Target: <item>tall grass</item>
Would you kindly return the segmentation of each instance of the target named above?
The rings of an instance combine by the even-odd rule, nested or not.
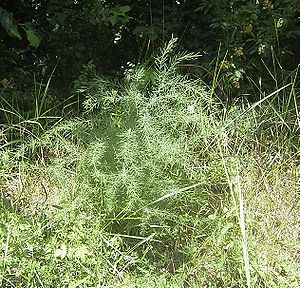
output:
[[[43,79],[39,81],[34,77],[32,85],[23,85],[28,86],[26,90],[19,87],[11,79],[0,91],[0,122],[1,132],[0,147],[3,148],[6,146],[17,146],[14,144],[23,142],[30,138],[38,138],[43,132],[61,121],[67,114],[68,107],[77,104],[78,100],[73,101],[74,95],[62,101],[60,101],[56,91],[51,88],[51,82],[55,69],[54,69],[46,81]]]
[[[38,137],[23,141],[13,153],[7,146],[1,150],[0,187],[2,198],[0,245],[4,256],[1,262],[2,286],[7,287],[246,287],[297,287],[299,262],[297,251],[299,224],[296,217],[299,207],[296,181],[300,166],[290,157],[298,155],[293,146],[296,130],[290,129],[274,135],[274,127],[283,117],[283,107],[269,105],[288,90],[297,103],[299,95],[293,82],[277,89],[253,104],[222,106],[200,80],[192,80],[180,74],[179,64],[194,60],[198,55],[176,52],[174,38],[157,57],[149,79],[147,67],[140,66],[127,72],[122,82],[105,79],[92,72],[90,79],[86,74],[79,90],[85,97],[84,108],[86,113],[81,118],[62,121]],[[297,113],[288,126],[299,121]],[[283,143],[290,143],[286,148]]]

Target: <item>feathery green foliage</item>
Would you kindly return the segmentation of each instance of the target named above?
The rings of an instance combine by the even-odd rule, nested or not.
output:
[[[1,197],[0,227],[1,231],[0,245],[3,251],[1,262],[1,284],[5,287],[128,287],[249,287],[297,287],[299,262],[296,255],[297,235],[288,225],[299,231],[296,215],[299,210],[296,183],[299,167],[289,157],[298,155],[291,143],[285,150],[283,145],[296,131],[288,129],[288,134],[281,133],[282,140],[269,147],[269,139],[280,139],[271,125],[283,117],[282,106],[270,106],[272,102],[284,89],[266,96],[259,102],[241,107],[236,105],[228,109],[214,99],[201,81],[182,76],[179,69],[180,63],[195,59],[195,54],[176,54],[174,38],[157,57],[149,78],[148,67],[137,67],[127,73],[123,81],[111,81],[98,76],[93,72],[83,77],[82,86],[77,82],[79,92],[84,94],[85,117],[67,120],[56,125],[39,137],[23,141],[16,150],[1,149],[0,185]],[[290,128],[299,120],[297,113],[291,122],[284,121]],[[281,202],[276,198],[288,191],[287,202]],[[283,216],[292,202],[289,211],[291,223]],[[296,100],[299,95],[294,90],[290,92]],[[263,104],[271,108],[262,109]]]

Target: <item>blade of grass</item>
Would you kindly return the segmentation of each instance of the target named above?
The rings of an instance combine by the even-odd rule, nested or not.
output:
[[[157,199],[152,202],[151,202],[139,209],[133,214],[135,214],[139,212],[147,207],[160,202],[164,200],[174,196],[180,193],[188,191],[197,187],[201,185],[207,184],[204,182],[200,182],[202,183],[197,183],[193,185],[178,189],[175,190],[168,193]]]
[[[7,231],[7,235],[5,244],[4,257],[4,265],[6,266],[8,256],[8,252],[10,237],[10,228],[8,224],[6,226]]]
[[[237,176],[236,178],[237,182],[236,180],[237,185],[234,186],[237,191],[236,192],[239,196],[239,219],[240,227],[242,238],[242,243],[243,255],[245,274],[247,286],[249,288],[251,287],[251,282],[250,265],[247,240],[246,230],[245,219],[244,208],[244,204],[243,195],[241,187],[239,171],[238,172],[238,167],[236,167]]]
[[[203,151],[202,153],[204,153],[208,151],[212,144],[220,135],[222,133],[229,127],[239,119],[246,115],[247,114],[261,104],[271,97],[275,95],[281,91],[293,84],[291,83],[288,84],[282,87],[271,93],[262,99],[256,102],[246,109],[233,119],[228,122],[227,124],[220,128],[220,129],[213,138]]]

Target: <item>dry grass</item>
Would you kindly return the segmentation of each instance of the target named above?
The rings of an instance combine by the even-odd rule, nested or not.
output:
[[[300,276],[298,273],[298,281],[295,276],[300,269],[300,250],[299,246],[300,236],[300,203],[299,199],[300,185],[299,179],[300,173],[299,165],[291,159],[283,165],[284,159],[277,155],[278,159],[254,160],[243,173],[242,182],[245,197],[248,234],[251,238],[250,251],[252,262],[252,267],[260,273],[263,280],[273,277],[274,287],[298,287],[296,282],[300,281]],[[289,269],[294,270],[289,274]]]
[[[21,164],[20,162],[18,173],[7,174],[3,175],[3,183],[0,187],[0,193],[13,209],[20,212],[26,217],[30,217],[34,215],[39,211],[48,207],[48,208],[54,205],[59,205],[62,195],[58,186],[54,179],[42,171],[30,172],[26,169],[21,168]]]

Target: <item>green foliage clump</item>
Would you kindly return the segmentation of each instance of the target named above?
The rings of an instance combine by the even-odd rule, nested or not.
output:
[[[157,58],[151,83],[145,80],[146,74],[143,66],[127,72],[125,82],[113,83],[96,75],[77,88],[86,97],[83,105],[88,119],[84,121],[68,121],[51,129],[40,138],[24,145],[19,151],[20,160],[25,156],[45,163],[44,173],[35,173],[36,177],[42,179],[48,178],[62,192],[51,200],[47,196],[47,184],[40,186],[43,201],[52,201],[59,214],[68,218],[66,209],[76,209],[69,215],[89,215],[94,224],[102,228],[94,228],[86,222],[88,229],[99,230],[99,237],[108,243],[107,251],[99,260],[108,263],[115,261],[115,270],[126,271],[135,267],[139,269],[165,269],[173,274],[189,257],[190,253],[187,249],[189,238],[199,229],[205,234],[207,215],[215,212],[218,206],[217,195],[222,194],[227,185],[215,185],[215,195],[211,195],[210,187],[206,182],[207,177],[224,177],[213,173],[217,168],[206,164],[205,155],[201,155],[217,127],[213,120],[216,112],[213,107],[213,101],[201,82],[177,74],[178,63],[196,58],[194,54],[173,54],[175,40],[171,41]],[[53,251],[54,247],[62,253],[70,246],[76,246],[73,240],[65,238],[55,240],[52,234],[64,229],[64,224],[79,226],[78,220],[63,219],[59,222],[51,210],[44,215],[38,211],[34,213],[53,220],[48,232],[43,229],[49,251]],[[11,195],[12,203],[29,207],[22,210],[30,214],[31,202],[34,198],[22,199]],[[52,270],[58,267],[53,259]],[[113,260],[120,253],[121,258]],[[22,272],[28,275],[30,269]]]
[[[278,141],[271,147],[263,146],[266,136],[272,136],[273,130],[267,125],[287,119],[292,110],[285,114],[271,103],[272,95],[281,93],[281,89],[252,105],[224,107],[214,99],[202,82],[180,74],[181,64],[196,59],[196,54],[174,52],[175,39],[172,39],[156,58],[152,67],[140,66],[127,70],[122,81],[111,80],[97,75],[93,64],[89,62],[76,84],[77,91],[84,100],[83,105],[84,115],[80,118],[65,120],[55,125],[40,136],[25,140],[13,150],[4,150],[1,156],[0,208],[0,245],[5,253],[0,263],[2,285],[21,287],[57,287],[72,286],[76,287],[115,286],[164,287],[249,287],[250,283],[259,287],[297,287],[297,264],[285,242],[285,236],[279,242],[272,236],[278,233],[278,225],[291,236],[289,248],[297,242],[297,234],[282,220],[288,204],[275,201],[277,191],[287,191],[291,186],[290,199],[298,192],[289,182],[295,178],[296,165],[287,168],[280,164],[286,154],[282,147],[284,142]],[[284,214],[274,219],[263,214],[266,208],[269,214]],[[293,217],[298,208],[296,201],[290,212]],[[256,129],[258,122],[263,124],[258,138]],[[283,122],[291,128],[296,118]],[[267,103],[270,109],[257,109]],[[256,156],[265,154],[267,160]],[[293,229],[299,227],[292,222]]]
[[[194,217],[197,210],[201,208],[204,202],[195,197],[194,193],[202,193],[205,200],[206,188],[199,185],[195,192],[187,193],[179,193],[181,188],[196,184],[213,172],[214,168],[202,167],[205,159],[201,159],[201,149],[205,148],[217,127],[214,122],[214,114],[213,101],[201,82],[191,80],[176,73],[179,62],[195,58],[193,54],[180,55],[169,61],[168,55],[172,52],[174,43],[172,41],[157,59],[154,71],[155,78],[149,83],[145,82],[145,68],[138,68],[127,73],[124,83],[116,83],[109,85],[107,81],[97,76],[90,80],[90,84],[84,90],[86,97],[84,104],[87,113],[92,113],[94,123],[88,133],[95,138],[88,145],[77,165],[77,171],[88,198],[93,199],[94,205],[98,205],[110,217],[116,217],[116,222],[120,221],[125,233],[147,235],[153,230],[145,224],[152,221],[163,227],[172,221],[176,227],[175,215],[179,212],[184,213],[182,217]],[[158,202],[155,206],[150,203],[177,189],[178,193],[163,203]],[[134,227],[128,224],[127,217],[142,217],[142,222]],[[184,198],[187,208],[178,208],[177,203]],[[160,211],[160,204],[163,209],[164,217]],[[174,239],[179,236],[174,232]],[[95,122],[99,128],[95,129]],[[141,224],[144,229],[138,228]],[[155,233],[166,233],[157,231]]]
[[[288,71],[295,69],[299,63],[299,3],[293,0],[229,1],[222,0],[212,1],[205,0],[200,3],[193,1],[170,1],[162,3],[158,1],[144,3],[123,1],[116,2],[106,1],[54,1],[33,1],[22,2],[2,1],[0,9],[0,33],[3,40],[0,44],[1,53],[0,81],[14,81],[20,86],[30,85],[34,74],[39,78],[48,77],[56,66],[56,72],[53,78],[55,87],[69,92],[73,82],[79,76],[82,65],[93,61],[101,73],[108,75],[121,75],[126,68],[152,56],[154,52],[173,36],[180,38],[180,46],[189,51],[201,51],[203,56],[197,63],[196,73],[211,80],[213,65],[220,49],[220,56],[224,61],[220,65],[226,86],[236,89],[233,94],[250,93],[253,98],[258,97],[252,92],[247,80],[251,77],[256,84],[260,78],[272,81],[268,68],[277,62]]]
[[[202,13],[206,16],[204,18],[209,29],[204,35],[209,36],[216,41],[209,47],[214,46],[214,55],[218,54],[214,62],[220,69],[220,75],[219,84],[222,88],[225,99],[231,98],[230,94],[235,95],[245,94],[252,99],[256,100],[259,93],[252,90],[256,87],[261,86],[262,81],[264,86],[269,85],[270,89],[279,88],[292,70],[296,69],[299,62],[298,51],[299,27],[299,4],[295,1],[291,0],[283,1],[273,1],[266,0],[262,1],[203,1],[196,10],[199,14]],[[205,65],[210,72],[212,68],[211,62]]]

